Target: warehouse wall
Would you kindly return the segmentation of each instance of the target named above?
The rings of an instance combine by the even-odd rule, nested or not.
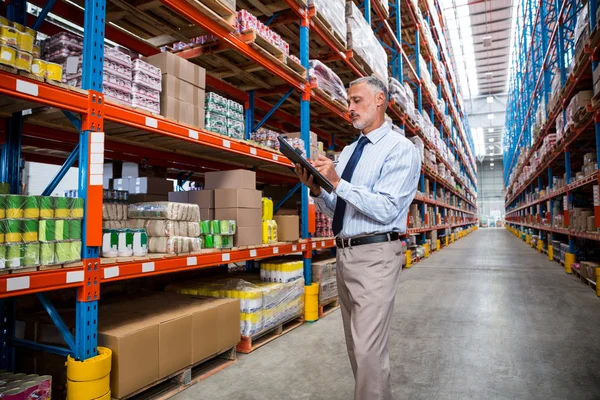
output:
[[[55,165],[30,162],[26,162],[23,174],[23,183],[27,185],[27,194],[32,195],[41,195],[49,183],[56,174],[61,166]],[[71,168],[51,195],[56,196],[62,196],[65,190],[73,189],[77,189],[78,183],[78,168]]]
[[[501,159],[495,159],[494,166],[490,167],[490,161],[486,160],[482,163],[478,161],[478,207],[480,219],[483,217],[498,216],[504,217],[505,212],[504,207],[504,189],[502,169],[502,163]]]

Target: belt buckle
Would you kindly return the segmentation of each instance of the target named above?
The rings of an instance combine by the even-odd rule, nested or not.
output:
[[[352,247],[351,240],[351,238],[348,238],[348,243],[347,247]]]

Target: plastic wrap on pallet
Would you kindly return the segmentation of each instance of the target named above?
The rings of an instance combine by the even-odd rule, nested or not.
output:
[[[151,253],[160,253],[175,254],[193,252],[198,251],[202,249],[202,242],[200,238],[182,237],[175,236],[173,237],[148,237],[148,251]]]
[[[329,259],[314,261],[313,259],[312,268],[312,276],[313,282],[319,282],[327,279],[336,277],[336,258],[329,258]]]
[[[318,16],[322,17],[331,27],[337,34],[338,38],[346,45],[347,27],[347,23],[345,18],[346,0],[309,0],[309,5],[315,7]]]
[[[315,85],[330,94],[334,100],[339,100],[345,103],[347,100],[347,93],[343,83],[339,77],[328,67],[319,60],[309,60],[309,72],[311,83]]]
[[[325,302],[338,296],[337,282],[336,277],[329,277],[319,282],[319,303],[321,304]]]
[[[150,220],[146,219],[131,219],[127,221],[127,226],[130,228],[142,228],[146,230],[148,237],[170,237],[174,236],[195,237],[200,237],[200,225],[198,222],[182,221],[177,221],[162,219],[158,220],[154,219]]]
[[[424,153],[425,147],[423,142],[419,137],[415,136],[410,138],[409,138],[417,149],[421,159],[421,163],[423,163],[424,159]]]
[[[124,204],[114,203],[108,203],[104,202],[102,208],[102,212],[103,220],[108,221],[118,221],[127,220],[128,209],[128,205]]]
[[[359,55],[370,68],[375,75],[378,76],[386,85],[388,82],[388,59],[387,54],[376,37],[370,25],[368,24],[359,8],[352,2],[346,3],[346,17],[348,33],[348,43],[355,54]]]
[[[130,204],[128,211],[128,218],[157,219],[166,219],[180,221],[200,222],[200,215],[199,206],[196,204],[190,204],[170,202],[143,202],[143,203]]]

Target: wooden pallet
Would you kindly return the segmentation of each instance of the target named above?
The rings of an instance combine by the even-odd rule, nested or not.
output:
[[[319,318],[322,318],[330,314],[340,308],[339,300],[338,297],[336,297],[326,301],[319,305]]]
[[[304,316],[300,315],[292,318],[289,320],[268,330],[251,337],[242,336],[240,341],[236,347],[236,350],[241,353],[248,354],[300,326],[305,323]]]
[[[118,400],[166,400],[185,390],[190,386],[208,378],[218,372],[233,364],[237,360],[235,346],[223,352],[219,353],[191,366],[181,370],[142,388]]]
[[[316,13],[312,16],[311,20],[311,24],[318,26],[327,37],[331,41],[337,46],[338,50],[343,50],[347,49],[346,37],[342,37],[339,33],[335,31],[333,27],[323,16],[320,12],[318,8],[316,8]]]
[[[283,64],[285,61],[285,54],[281,49],[270,42],[253,30],[248,30],[240,33],[240,39],[246,43],[250,45],[256,49],[274,58]]]
[[[286,1],[278,0],[237,0],[236,5],[238,9],[245,9],[257,17],[264,16],[271,17],[276,14],[290,9],[289,5]],[[294,3],[303,8],[308,6],[308,0],[294,0]]]
[[[286,55],[285,60],[285,64],[294,71],[301,77],[304,79],[307,79],[307,69],[293,59]]]
[[[334,99],[332,95],[326,90],[322,88],[318,87],[314,87],[313,86],[312,91],[318,93],[321,97],[325,98],[329,102],[334,105],[338,108],[343,112],[347,112],[348,108],[348,104],[343,102],[339,99]]]

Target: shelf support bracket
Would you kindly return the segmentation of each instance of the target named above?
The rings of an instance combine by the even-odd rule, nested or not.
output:
[[[75,342],[73,337],[68,328],[56,310],[51,301],[47,299],[43,293],[38,293],[37,297],[42,304],[55,325],[59,330],[62,336],[72,353],[75,353]]]
[[[69,120],[78,131],[81,131],[81,121],[77,116],[76,114],[66,110],[63,110],[63,113]]]
[[[252,132],[256,132],[277,110],[287,99],[294,91],[296,89],[292,88],[291,87],[273,107],[272,109],[268,111],[266,115],[256,124],[252,130]]]
[[[24,340],[13,338],[11,340],[12,345],[26,348],[34,350],[42,351],[66,357],[73,354],[69,349],[61,347],[41,344],[27,340]]]
[[[32,30],[33,29],[37,31],[40,27],[46,17],[53,7],[56,1],[57,0],[47,0],[46,4],[45,5],[42,9],[36,20],[32,26]]]
[[[42,194],[44,196],[51,196],[53,192],[75,162],[79,156],[79,144],[77,144],[57,173],[52,180],[45,189]]]
[[[274,207],[274,213],[278,211],[296,192],[302,185],[301,183],[297,183]]]

